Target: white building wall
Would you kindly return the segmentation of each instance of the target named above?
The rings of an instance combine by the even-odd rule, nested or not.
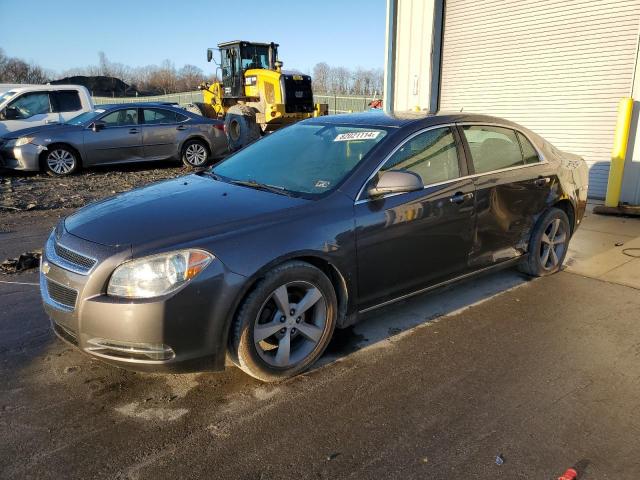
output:
[[[431,77],[431,54],[433,30],[433,20],[434,4],[433,0],[398,0],[398,6],[396,48],[395,91],[394,109],[401,111],[413,109],[417,107],[421,109],[428,108]]]
[[[632,205],[640,205],[640,50],[636,54],[634,82],[632,93],[634,104],[633,116],[626,158],[621,195],[620,201]],[[639,50],[640,48],[640,34],[639,36]]]

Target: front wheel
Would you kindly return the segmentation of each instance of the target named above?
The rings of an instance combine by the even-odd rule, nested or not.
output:
[[[538,221],[532,233],[528,251],[528,257],[520,266],[521,271],[533,276],[543,276],[552,274],[556,272],[561,268],[568,250],[569,241],[571,236],[571,230],[568,218],[565,212],[557,208],[552,208],[543,215]]]
[[[272,382],[291,377],[308,369],[322,354],[330,341],[335,327],[337,311],[337,298],[331,282],[321,270],[305,262],[291,261],[275,268],[266,275],[244,301],[232,327],[230,347],[234,361],[242,370],[261,381]]]
[[[44,166],[47,173],[53,176],[63,176],[72,174],[79,169],[79,156],[75,151],[68,147],[64,146],[52,146],[44,155]]]

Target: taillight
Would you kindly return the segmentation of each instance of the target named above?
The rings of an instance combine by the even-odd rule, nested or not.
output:
[[[225,124],[216,124],[212,126],[214,127],[213,128],[221,131],[226,132],[226,129]]]

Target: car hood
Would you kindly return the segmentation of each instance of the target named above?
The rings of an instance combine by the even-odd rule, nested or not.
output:
[[[47,136],[48,137],[65,132],[80,130],[84,127],[81,126],[64,124],[47,124],[49,125],[36,126],[10,132],[2,136],[6,140],[18,138],[25,136],[34,135],[41,137]]]
[[[255,227],[258,222],[263,222],[266,215],[309,203],[307,200],[225,183],[204,175],[194,174],[161,182],[127,192],[85,207],[65,219],[65,228],[69,233],[89,241],[110,246],[138,246],[157,243],[184,242],[248,227]]]

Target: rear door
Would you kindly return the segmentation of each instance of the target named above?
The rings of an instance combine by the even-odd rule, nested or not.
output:
[[[409,171],[420,175],[425,185],[424,190],[387,196],[379,199],[369,199],[366,195],[366,186],[355,206],[360,308],[362,310],[462,274],[468,269],[467,259],[471,248],[474,224],[474,181],[466,176],[467,171],[456,129],[446,126],[426,130],[413,135],[394,151],[376,175],[389,171]]]
[[[96,131],[89,129],[84,130],[85,164],[104,164],[126,162],[144,160],[143,153],[142,135],[138,120],[139,112],[138,108],[124,108],[108,112],[96,121],[103,123],[103,128]]]
[[[477,222],[474,242],[470,257],[470,264],[473,269],[482,268],[504,260],[515,258],[523,252],[528,241],[530,232],[537,217],[545,208],[548,195],[553,184],[549,165],[543,161],[529,140],[523,135],[510,128],[491,125],[460,125],[461,134],[465,142],[470,172],[475,175]]]
[[[142,139],[144,147],[144,155],[146,160],[158,160],[165,159],[176,156],[179,142],[179,135],[183,135],[188,129],[188,125],[177,122],[176,113],[168,109],[156,108],[142,108],[142,115],[143,123],[141,127],[142,131]]]

